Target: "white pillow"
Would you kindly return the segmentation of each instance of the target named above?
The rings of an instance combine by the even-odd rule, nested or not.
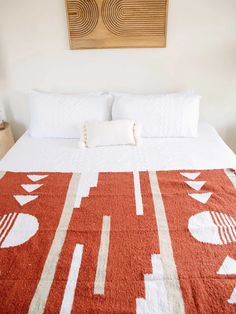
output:
[[[79,138],[81,124],[88,120],[97,120],[102,121],[111,119],[111,103],[109,95],[101,94],[82,94],[78,95],[62,94],[55,94],[33,91],[30,96],[30,126],[29,128],[31,137],[71,138]]]
[[[134,120],[142,125],[142,137],[196,137],[197,135],[199,115],[199,105],[201,97],[191,92],[185,92],[183,93],[178,93],[158,95],[137,95],[125,94],[115,95],[112,111],[112,119],[127,119]]]
[[[93,122],[87,122],[82,126],[81,131],[80,143],[80,147],[90,147],[90,148],[98,146],[119,145],[138,145],[140,142],[140,126],[133,121],[125,120],[113,120],[115,121]]]

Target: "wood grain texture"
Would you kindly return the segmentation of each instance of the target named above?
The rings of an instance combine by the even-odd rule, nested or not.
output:
[[[99,16],[99,13],[97,4],[95,0],[70,0],[72,1],[68,1],[68,11],[70,31],[71,40],[83,37],[91,33],[95,28],[97,24]]]
[[[166,47],[167,22],[168,6],[168,0],[66,0],[66,2],[71,49],[95,48],[130,47]]]
[[[9,124],[10,123],[5,123],[5,129],[1,130],[0,131],[0,160],[3,157],[14,144],[14,140],[11,128]]]

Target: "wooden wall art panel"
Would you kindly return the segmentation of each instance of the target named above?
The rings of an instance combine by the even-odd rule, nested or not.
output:
[[[166,42],[167,22],[168,0],[66,0],[66,2],[71,49],[96,48],[129,47],[166,47]]]

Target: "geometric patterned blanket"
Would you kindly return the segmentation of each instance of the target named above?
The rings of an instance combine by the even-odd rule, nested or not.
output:
[[[0,173],[0,313],[150,313],[236,313],[236,177],[233,170],[217,170],[189,171],[183,171],[84,173]]]

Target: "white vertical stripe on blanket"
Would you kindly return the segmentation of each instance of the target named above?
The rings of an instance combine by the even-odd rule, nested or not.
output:
[[[134,182],[135,197],[136,207],[136,214],[138,215],[142,215],[144,214],[142,198],[141,191],[140,182],[140,178],[138,170],[133,172]]]
[[[185,308],[182,293],[180,286],[176,265],[174,259],[171,240],[169,230],[165,209],[162,197],[160,190],[157,176],[157,172],[149,172],[149,175],[154,204],[155,210],[156,221],[158,228],[159,241],[160,249],[160,254],[164,272],[164,278],[165,286],[167,291],[167,295],[169,306],[169,313],[179,313],[177,314],[185,313]]]
[[[44,313],[44,311],[48,296],[55,276],[56,268],[62,248],[64,243],[68,228],[73,212],[76,194],[78,187],[80,175],[76,173],[72,175],[69,186],[64,206],[58,226],[49,252],[35,293],[30,305],[29,312],[31,314],[39,314]]]
[[[98,258],[96,275],[95,279],[94,288],[94,294],[104,294],[105,290],[106,273],[108,256],[109,249],[110,233],[110,216],[104,216],[103,218],[102,229],[100,246]]]
[[[80,268],[82,259],[83,249],[84,246],[80,244],[76,244],[73,254],[72,260],[71,264],[68,278],[64,294],[63,301],[61,307],[60,314],[67,314],[71,313],[72,308],[73,304],[74,296],[77,282]]]

